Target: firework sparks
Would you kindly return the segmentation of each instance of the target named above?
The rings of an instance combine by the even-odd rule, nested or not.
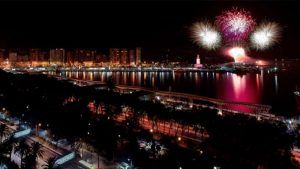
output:
[[[233,57],[235,62],[239,62],[246,56],[245,51],[242,47],[234,47],[228,50],[228,54],[232,57]]]
[[[222,15],[218,16],[216,21],[225,37],[229,40],[243,40],[247,38],[249,34],[253,29],[256,24],[254,19],[252,17],[249,12],[242,9],[240,10],[236,8],[233,8],[233,9],[223,12]]]
[[[275,43],[278,42],[279,36],[280,38],[279,32],[280,34],[280,29],[277,23],[271,22],[269,23],[264,23],[259,26],[258,27],[251,36],[250,40],[252,44],[252,46],[259,50],[259,49],[263,49],[267,48],[271,46]]]
[[[220,34],[214,26],[208,23],[195,23],[193,27],[193,37],[194,41],[202,46],[207,49],[214,49],[220,46],[221,41],[221,37]]]

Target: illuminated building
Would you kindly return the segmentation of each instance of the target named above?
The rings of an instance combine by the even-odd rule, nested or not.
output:
[[[66,57],[65,61],[68,66],[73,66],[75,63],[75,56],[74,58],[75,54],[74,51],[66,51]]]
[[[26,49],[16,49],[15,51],[16,53],[17,61],[20,66],[26,66],[23,64],[28,64],[29,59],[28,50]]]
[[[100,67],[104,66],[107,67],[105,66],[109,66],[109,59],[105,54],[98,52],[96,52],[93,60],[93,65],[96,66],[102,66]]]
[[[51,49],[50,52],[50,57],[49,61],[51,65],[63,66],[62,65],[64,64],[65,60],[65,50],[61,48],[59,49]]]
[[[40,49],[34,48],[29,50],[29,56],[28,60],[31,66],[35,66],[33,67],[40,66],[46,66],[49,64],[48,59],[50,58],[46,56],[49,56],[48,52],[42,50]]]
[[[5,59],[5,49],[0,49],[0,62],[2,63]]]
[[[11,50],[13,51],[9,51],[8,58],[8,60],[11,66],[26,67],[30,66],[29,62],[28,61],[28,56],[24,51],[18,50]]]
[[[78,64],[86,66],[92,66],[94,63],[96,55],[96,50],[90,49],[76,49],[75,52],[69,52],[68,50],[68,57],[66,58],[72,58],[67,60],[71,61],[72,59],[71,64],[79,65]]]
[[[142,48],[138,47],[136,49],[136,60],[135,64],[137,65],[141,64],[141,49]]]
[[[135,65],[135,50],[131,49],[129,51],[129,63],[131,66]]]
[[[29,60],[32,61],[39,61],[40,49],[30,49],[29,52]]]
[[[93,66],[96,55],[96,51],[94,50],[89,49],[86,49],[84,50],[83,51],[82,61],[84,62],[82,62],[84,66]]]
[[[195,63],[194,67],[199,68],[203,67],[202,66],[199,54],[198,53],[196,60],[196,65]]]
[[[120,52],[121,52],[120,59],[120,63],[121,65],[125,65],[129,62],[127,62],[128,58],[128,50],[126,48],[122,48]]]
[[[41,51],[39,55],[39,60],[44,62],[47,61],[48,63],[49,59],[49,52],[47,51]]]
[[[9,52],[9,54],[8,58],[10,63],[16,63],[17,61],[17,52]]]
[[[138,65],[141,63],[141,48],[133,48],[135,49],[129,48],[110,48],[109,52],[110,62],[115,65],[129,66],[129,65],[133,66]]]
[[[110,48],[109,51],[110,62],[113,64],[120,64],[120,50],[117,48]]]

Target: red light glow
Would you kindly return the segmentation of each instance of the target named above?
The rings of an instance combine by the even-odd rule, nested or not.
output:
[[[228,55],[232,57],[233,57],[235,62],[242,62],[246,57],[245,51],[244,48],[240,47],[232,47],[234,48],[230,48],[228,51]]]

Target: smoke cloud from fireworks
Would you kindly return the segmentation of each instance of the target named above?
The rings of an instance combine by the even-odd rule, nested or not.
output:
[[[232,57],[233,57],[235,62],[239,62],[242,61],[242,60],[246,55],[244,48],[240,47],[233,47],[228,50],[228,54]]]

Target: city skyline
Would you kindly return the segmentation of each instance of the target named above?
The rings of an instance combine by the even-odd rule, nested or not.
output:
[[[276,169],[300,169],[300,53],[299,49],[300,27],[298,20],[300,13],[300,4],[295,1],[221,0],[61,0],[0,0],[0,169],[113,169]]]
[[[44,66],[42,67],[51,66],[88,66],[104,66],[140,66],[142,63],[142,50],[139,46],[134,48],[111,48],[106,51],[88,48],[72,49],[57,48],[45,49],[36,48],[24,49],[0,49],[0,65],[6,67],[16,66],[17,67],[35,67]]]
[[[27,1],[14,1],[14,3],[6,1],[1,2],[1,13],[3,23],[0,29],[0,45],[5,48],[21,47],[28,48],[42,47],[51,48],[97,48],[128,47],[141,46],[144,50],[145,57],[151,59],[156,57],[169,50],[186,59],[193,57],[198,53],[207,56],[223,55],[220,51],[206,51],[191,41],[190,28],[194,22],[205,19],[212,19],[222,11],[230,8],[233,6],[244,8],[248,10],[259,20],[267,20],[279,22],[283,29],[280,44],[266,51],[260,51],[250,50],[246,52],[253,57],[268,58],[272,57],[285,58],[295,58],[299,53],[295,47],[299,38],[297,34],[299,27],[296,21],[298,3],[294,1],[287,3],[281,1],[277,1],[271,4],[267,1],[257,2],[253,4],[249,1],[234,1],[236,2],[220,1],[215,5],[215,1],[202,1],[198,2],[194,1],[187,3],[180,1],[173,2],[165,1],[160,2],[156,1],[137,2],[133,1],[116,1],[112,2],[104,1],[89,1],[85,3],[82,1],[77,1],[73,2],[64,0],[60,2],[56,1],[45,1],[41,2]],[[277,15],[279,10],[282,15]]]

